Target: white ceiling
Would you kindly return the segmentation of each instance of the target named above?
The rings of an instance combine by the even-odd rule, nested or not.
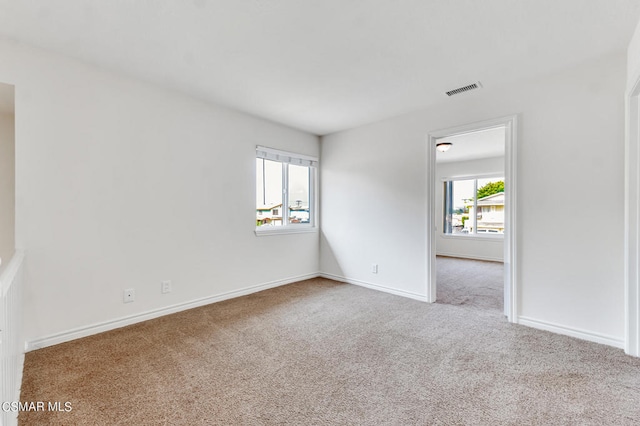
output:
[[[437,140],[437,142],[449,142],[453,144],[447,152],[440,152],[436,151],[436,163],[443,163],[504,156],[505,150],[505,127],[498,127],[449,137],[445,137]]]
[[[443,92],[480,80],[486,88],[543,75],[607,53],[625,50],[640,13],[639,0],[401,0],[183,0],[131,1],[77,0],[0,0],[0,36],[35,45],[167,86],[204,99],[317,134],[326,134],[372,122],[448,100]]]
[[[0,83],[0,113],[14,113],[15,110],[14,105],[14,86],[12,85]]]

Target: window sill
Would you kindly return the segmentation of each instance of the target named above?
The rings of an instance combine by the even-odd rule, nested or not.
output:
[[[504,241],[504,234],[495,235],[485,234],[440,234],[440,237],[446,239],[478,240],[499,241]]]
[[[285,227],[270,227],[267,229],[260,228],[256,228],[254,232],[256,236],[267,236],[276,235],[293,234],[310,233],[314,233],[318,231],[318,228],[313,226],[296,227],[290,226]]]

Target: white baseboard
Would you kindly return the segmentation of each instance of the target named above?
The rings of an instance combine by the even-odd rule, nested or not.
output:
[[[319,276],[323,278],[329,279],[359,286],[392,294],[417,300],[425,302],[428,302],[426,295],[396,289],[359,280],[336,275],[328,273],[320,273]]]
[[[503,263],[504,262],[503,258],[499,258],[495,257],[479,255],[468,255],[456,253],[437,252],[436,255],[437,256],[451,257],[458,258],[477,260],[490,261]]]
[[[221,301],[230,299],[250,294],[303,280],[319,277],[320,273],[312,273],[247,287],[241,289],[210,296],[178,304],[152,310],[112,320],[73,329],[30,341],[25,342],[25,351],[27,352],[81,338],[163,316],[198,307]]]
[[[334,280],[421,301],[428,302],[426,295],[397,289],[364,281],[328,273],[313,273],[246,287],[241,289],[210,296],[113,320],[94,324],[58,333],[34,340],[25,342],[25,351],[27,352],[81,338],[163,316],[198,307],[250,294],[288,284],[318,277]],[[518,324],[573,337],[618,348],[624,349],[624,340],[601,334],[564,326],[521,316],[518,320]],[[20,362],[24,363],[24,353]],[[18,383],[22,382],[21,377]]]
[[[573,328],[521,316],[518,319],[518,324],[524,325],[530,327],[576,338],[606,345],[622,349],[625,347],[625,343],[623,339],[619,339],[614,337],[588,331]]]

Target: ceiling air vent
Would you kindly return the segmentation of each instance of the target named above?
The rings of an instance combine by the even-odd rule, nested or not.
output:
[[[476,89],[483,87],[482,86],[480,82],[477,82],[466,86],[454,89],[446,92],[447,96],[452,96],[461,93]]]

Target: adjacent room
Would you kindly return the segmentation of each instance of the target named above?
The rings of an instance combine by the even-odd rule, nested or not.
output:
[[[195,0],[182,2],[68,0],[61,2],[0,0],[0,425],[75,424],[638,424],[640,417],[640,2],[625,0],[561,1],[491,0],[479,2],[387,1],[348,2]]]
[[[510,231],[505,229],[505,187],[510,188],[505,181],[505,163],[506,127],[498,126],[436,139],[436,187],[433,194],[436,214],[435,222],[437,266],[436,279],[438,303],[482,307],[500,312],[504,311],[504,235]]]

